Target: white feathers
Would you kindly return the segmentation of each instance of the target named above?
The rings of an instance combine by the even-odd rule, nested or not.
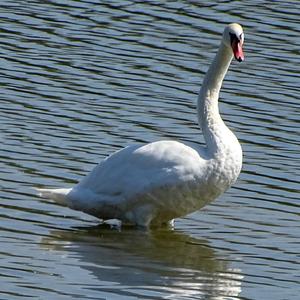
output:
[[[45,198],[53,199],[54,200],[58,203],[63,205],[67,205],[66,196],[70,191],[72,189],[68,188],[52,189],[42,189],[36,188],[36,192],[37,191],[39,196]]]
[[[218,105],[219,90],[233,56],[231,49],[225,43],[229,38],[225,33],[239,28],[235,23],[235,28],[225,28],[223,39],[218,52],[204,79],[198,100],[198,116],[207,147],[192,147],[176,141],[160,141],[142,145],[129,146],[111,155],[99,164],[72,189],[58,189],[54,190],[44,189],[39,190],[42,197],[51,198],[60,203],[103,219],[117,219],[123,222],[143,226],[160,226],[169,222],[176,218],[197,210],[213,200],[226,190],[238,177],[242,163],[242,151],[238,141],[234,135],[224,124],[219,114]]]

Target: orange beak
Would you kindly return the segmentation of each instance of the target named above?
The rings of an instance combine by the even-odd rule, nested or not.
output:
[[[231,45],[232,47],[233,53],[236,60],[240,62],[244,61],[244,56],[243,52],[242,45],[241,41],[236,38],[234,38]]]

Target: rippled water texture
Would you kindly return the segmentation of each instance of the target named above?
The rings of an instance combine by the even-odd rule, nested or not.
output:
[[[0,67],[1,77],[0,113],[1,139],[0,157],[1,161],[0,282],[0,299],[252,299],[299,300],[300,280],[299,138],[300,103],[299,90],[300,1],[110,1],[1,1]],[[196,120],[195,103],[200,83],[217,48],[224,25],[234,21],[244,25],[246,39],[244,64],[233,63],[222,90],[220,108],[224,119],[240,138],[244,151],[244,166],[239,181],[224,195],[203,210],[176,221],[175,230],[143,231],[128,229],[119,231],[97,226],[98,220],[37,198],[32,187],[71,187],[98,162],[112,152],[129,144],[169,138],[196,142],[203,142]]]

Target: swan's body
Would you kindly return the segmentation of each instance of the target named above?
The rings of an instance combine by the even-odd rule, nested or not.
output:
[[[230,187],[236,180],[240,172],[242,164],[242,150],[236,137],[226,126],[219,115],[218,106],[219,93],[223,80],[234,54],[236,60],[243,61],[242,45],[243,41],[243,32],[241,26],[237,24],[231,24],[225,28],[219,50],[205,77],[198,99],[198,117],[206,143],[206,147],[191,147],[175,141],[160,141],[142,145],[129,146],[115,153],[104,160],[98,165],[72,189],[58,189],[54,190],[44,189],[40,190],[41,196],[53,199],[60,203],[103,219],[118,219],[123,222],[143,226],[160,226],[171,221],[175,218],[194,212],[213,200]]]

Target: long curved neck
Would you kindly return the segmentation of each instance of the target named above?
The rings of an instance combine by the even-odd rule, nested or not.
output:
[[[208,152],[213,155],[221,151],[224,144],[221,140],[229,136],[233,135],[223,122],[219,113],[218,103],[219,95],[223,80],[226,74],[233,57],[231,50],[221,42],[219,49],[209,69],[206,74],[199,94],[197,106],[199,124],[202,129]]]

